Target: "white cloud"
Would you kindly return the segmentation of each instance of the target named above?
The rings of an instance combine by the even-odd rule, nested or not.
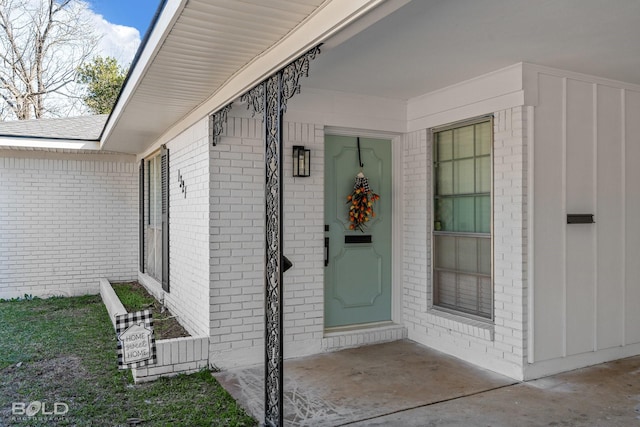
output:
[[[116,58],[122,66],[127,67],[132,61],[136,53],[141,41],[140,32],[135,28],[111,23],[104,19],[102,15],[96,14],[87,8],[88,17],[93,24],[96,32],[102,36],[99,42],[96,50],[96,54],[104,57],[109,56]]]

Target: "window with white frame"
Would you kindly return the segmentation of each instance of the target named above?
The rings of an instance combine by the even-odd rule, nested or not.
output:
[[[484,118],[433,130],[433,180],[434,184],[433,263],[433,306],[447,310],[488,319],[493,318],[492,244],[492,147],[493,143],[492,118]]]
[[[163,147],[160,152],[143,161],[140,168],[141,177],[140,182],[140,253],[141,263],[140,270],[146,273],[161,282],[165,291],[169,291],[169,259],[168,255],[169,247],[169,211],[168,176],[169,172],[168,165],[168,150]]]
[[[160,155],[158,154],[147,161],[148,180],[147,183],[147,205],[148,209],[147,216],[146,239],[146,252],[147,256],[146,265],[146,273],[160,281],[162,280],[162,235],[161,196],[161,176]]]

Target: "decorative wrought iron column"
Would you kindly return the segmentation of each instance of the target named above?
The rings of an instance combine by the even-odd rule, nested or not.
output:
[[[283,328],[283,273],[286,268],[283,253],[283,142],[282,135],[283,115],[286,110],[286,101],[300,91],[299,77],[308,75],[309,63],[320,51],[317,46],[242,96],[241,100],[247,102],[248,107],[254,114],[263,113],[265,148],[265,426],[282,426],[284,421],[283,402],[283,343],[284,339]]]

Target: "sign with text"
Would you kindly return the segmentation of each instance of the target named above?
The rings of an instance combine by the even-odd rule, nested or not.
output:
[[[153,320],[151,310],[147,310],[116,316],[116,331],[118,339],[118,365],[119,369],[137,368],[156,363],[156,351],[155,340],[153,332]]]

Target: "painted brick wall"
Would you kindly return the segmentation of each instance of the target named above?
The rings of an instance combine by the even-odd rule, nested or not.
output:
[[[0,286],[0,299],[31,294],[41,296],[64,295],[76,295],[99,292],[99,278],[104,277],[112,281],[132,280],[136,278],[138,251],[137,244],[138,222],[137,168],[134,157],[61,150],[0,150]]]
[[[169,181],[170,211],[170,292],[165,294],[164,299],[166,305],[192,335],[209,335],[209,258],[210,252],[209,229],[210,165],[210,145],[208,141],[207,119],[198,122],[168,144],[170,172]],[[183,180],[185,186],[181,187],[179,177]]]
[[[403,143],[404,189],[403,312],[409,338],[485,367],[516,378],[522,377],[526,346],[526,266],[527,255],[526,216],[526,181],[527,173],[526,142],[526,116],[523,106],[495,113],[494,128],[494,276],[495,319],[493,324],[477,321],[431,309],[431,214],[432,180],[431,175],[432,153],[430,135],[424,130],[405,135]]]
[[[261,120],[243,117],[229,117],[226,131],[219,145],[212,149],[211,176],[211,270],[210,363],[223,368],[263,361],[264,309],[264,152]],[[285,300],[285,358],[320,352],[323,329],[323,240],[324,233],[323,186],[323,131],[321,126],[297,123],[285,123],[283,137],[285,142],[284,153],[285,200],[284,217],[284,253],[295,265],[284,275]],[[310,178],[292,178],[292,145],[304,145],[312,150],[312,169]]]
[[[431,149],[427,142],[427,132],[423,130],[405,135],[403,143],[404,147],[403,165],[404,193],[403,198],[404,202],[403,271],[403,293],[402,297],[404,309],[403,315],[407,319],[414,319],[427,310],[428,290],[426,286],[430,276],[431,261],[430,246],[426,244],[431,238],[429,224],[430,224],[431,206],[429,199],[431,178],[431,164],[427,151]]]
[[[494,118],[494,241],[495,343],[493,354],[512,364],[523,366],[526,360],[527,314],[528,229],[527,218],[527,179],[528,169],[527,146],[527,120],[526,107],[515,107],[508,110],[496,112]]]

